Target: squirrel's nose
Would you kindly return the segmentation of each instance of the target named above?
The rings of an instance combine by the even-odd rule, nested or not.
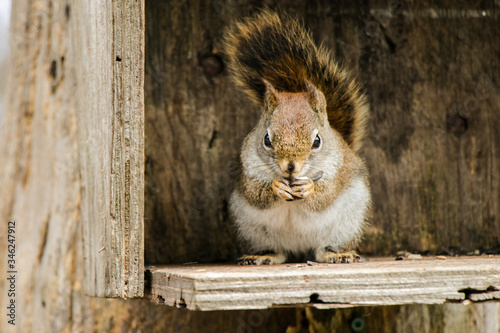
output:
[[[292,173],[294,171],[295,167],[294,163],[292,162],[291,161],[288,165],[288,169],[289,173]]]

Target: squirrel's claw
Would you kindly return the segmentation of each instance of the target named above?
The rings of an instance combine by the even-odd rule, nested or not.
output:
[[[269,253],[271,254],[261,255],[245,255],[242,257],[238,259],[238,265],[267,265],[280,264],[284,262],[285,262],[286,258],[284,254],[277,254]]]
[[[272,188],[274,193],[279,197],[289,201],[306,198],[307,197],[314,193],[314,182],[308,178],[294,179],[291,185],[287,179],[280,177],[276,177],[272,183]]]
[[[281,177],[278,177],[273,180],[272,185],[273,192],[279,197],[289,201],[294,200],[294,198],[292,194],[292,190],[289,185],[287,180]]]
[[[314,193],[314,182],[310,179],[308,178],[304,178],[306,179],[300,179],[293,182],[291,186],[292,192],[293,197],[297,199],[302,199],[307,197]]]
[[[352,251],[337,253],[327,247],[326,249],[316,256],[316,261],[320,262],[329,263],[348,263],[359,262],[361,258],[356,252]]]

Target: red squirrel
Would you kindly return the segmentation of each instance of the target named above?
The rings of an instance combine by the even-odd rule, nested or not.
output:
[[[230,199],[229,209],[241,239],[247,244],[250,252],[238,261],[242,265],[277,264],[285,262],[291,255],[302,254],[310,255],[318,262],[353,262],[360,257],[351,249],[362,232],[370,206],[370,192],[367,169],[362,159],[357,155],[364,133],[369,108],[366,98],[348,72],[337,64],[327,49],[315,45],[309,32],[296,20],[264,9],[256,15],[234,25],[225,35],[225,52],[231,74],[237,83],[263,110],[260,120],[244,141],[240,155],[241,173]]]

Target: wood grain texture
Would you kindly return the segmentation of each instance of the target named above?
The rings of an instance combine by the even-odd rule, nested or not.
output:
[[[232,89],[233,85],[224,74],[222,56],[217,44],[226,22],[219,18],[212,3],[201,1],[146,1],[146,67],[145,98],[146,108],[145,141],[146,150],[145,231],[146,242],[145,257],[146,263],[180,263],[193,260],[200,261],[227,260],[237,252],[227,210],[227,203],[234,179],[234,164],[241,141],[257,120],[258,111]]]
[[[72,28],[66,12],[67,1],[12,1],[9,74],[7,80],[7,107],[0,145],[2,160],[0,164],[0,211],[1,227],[6,228],[8,220],[16,220],[16,259],[18,275],[16,281],[16,303],[17,313],[15,326],[7,324],[5,315],[0,316],[0,332],[60,332],[69,331],[73,325],[78,326],[80,322],[75,315],[77,306],[68,306],[75,295],[81,292],[81,281],[78,277],[82,259],[74,260],[81,251],[81,234],[79,225],[81,200],[77,132],[77,114],[75,104],[75,88],[77,81],[74,72],[75,54],[68,31]],[[0,233],[0,265],[2,272],[6,271],[6,230],[2,229]],[[3,277],[0,282],[0,301],[2,309],[9,305]]]
[[[368,254],[388,255],[400,250],[452,254],[466,254],[474,250],[498,252],[500,244],[500,138],[494,129],[500,127],[500,68],[498,61],[500,40],[498,4],[484,2],[477,6],[464,2],[443,1],[438,6],[426,0],[417,3],[376,1],[334,4],[320,1],[288,4],[285,11],[301,18],[316,40],[332,49],[336,57],[354,71],[363,85],[372,105],[367,138],[361,153],[368,165],[373,196],[373,213],[359,251]],[[231,260],[240,249],[228,220],[227,201],[234,178],[232,163],[237,155],[241,141],[257,122],[259,111],[236,88],[225,71],[216,71],[224,65],[219,43],[224,29],[233,22],[248,15],[259,6],[215,2],[212,7],[200,1],[178,2],[148,1],[146,11],[146,203],[146,262],[152,264]]]
[[[284,306],[311,306],[321,309],[357,306],[381,306],[407,304],[437,304],[462,301],[467,298],[472,301],[489,300],[500,300],[497,292],[500,288],[500,257],[452,258],[446,260],[433,259],[396,261],[393,259],[374,259],[368,262],[347,265],[333,264],[298,265],[248,266],[224,265],[220,266],[189,265],[165,267],[149,266],[147,275],[150,288],[150,296],[155,302],[180,307],[186,307],[191,310],[206,310],[261,309]]]
[[[373,220],[361,248],[365,252],[381,253],[400,249],[438,253],[465,253],[475,250],[498,252],[500,248],[500,137],[496,134],[500,124],[500,64],[497,59],[500,49],[499,3],[483,2],[473,4],[465,1],[442,1],[438,4],[428,1],[411,4],[394,2],[390,7],[372,6],[361,27],[362,38],[344,53],[359,61],[359,74],[372,101],[372,116],[369,127],[369,134],[363,152],[370,170],[373,199]]]
[[[75,17],[76,46],[81,52],[76,70],[80,80],[78,86],[78,123],[82,182],[84,186],[82,198],[82,226],[84,242],[84,284],[86,292],[91,296],[128,298],[143,296],[143,222],[144,186],[144,115],[143,88],[144,66],[144,3],[136,1],[76,2],[73,10]]]
[[[83,32],[97,29],[98,20],[88,18],[82,8],[82,1],[66,0],[14,0],[11,24],[11,52],[7,88],[8,101],[0,145],[2,160],[0,164],[0,217],[3,223],[10,218],[18,221],[18,261],[22,270],[17,285],[18,324],[14,327],[6,323],[6,315],[0,315],[0,332],[263,332],[352,332],[352,321],[363,319],[366,332],[465,333],[498,333],[500,326],[500,302],[471,303],[468,307],[461,304],[411,305],[320,310],[311,308],[193,312],[189,310],[157,305],[148,300],[140,299],[128,300],[87,297],[82,289],[83,276],[81,227],[82,201],[77,113],[83,110],[76,100],[81,93],[77,85],[86,85],[82,71],[96,68],[82,67],[82,63],[98,64],[80,46]],[[340,44],[332,43],[333,38],[345,36],[344,43],[358,39],[354,29],[372,20],[364,3],[358,2],[359,8],[353,8],[349,3],[303,2],[284,0],[279,3],[288,10],[304,16],[319,40],[324,40],[341,52]],[[262,1],[212,1],[203,8],[203,29],[196,32],[208,45],[217,39],[217,34],[202,32],[226,24],[236,17],[244,16],[257,6],[262,6]],[[163,232],[172,229],[163,214],[172,214],[158,205],[158,216],[164,220],[156,226],[160,232],[156,257],[177,260],[175,249],[178,245],[185,248],[186,257],[196,258],[200,252],[192,252],[188,242],[180,238],[173,246],[166,244],[177,240],[165,237]],[[222,231],[220,237],[203,241],[211,248],[208,258],[235,251]],[[234,98],[241,109],[250,108],[242,95],[230,95],[216,110],[224,110]],[[0,268],[5,273],[6,234],[2,228],[0,232]],[[182,32],[195,55],[198,45],[190,38],[192,26],[187,21]],[[179,49],[176,56],[180,66],[198,73],[186,59],[187,53]],[[0,306],[5,309],[7,305],[6,279],[0,280]],[[387,230],[377,230],[386,235],[394,232],[404,236],[404,229],[396,229],[396,220],[392,219]],[[201,93],[185,85],[176,93],[197,96]],[[200,221],[190,232],[199,238],[203,238],[203,225]],[[188,2],[198,11],[195,1],[170,0],[175,9]],[[215,91],[235,92],[230,82]],[[388,9],[388,3],[371,4],[372,9]],[[97,47],[110,41],[104,38],[87,47]],[[182,221],[176,227],[186,231],[191,226]],[[217,135],[213,142],[221,147],[229,141],[218,141],[221,137]],[[182,21],[193,14],[183,9],[185,17],[172,15]],[[161,66],[158,72],[153,68],[146,69],[148,73],[164,73]],[[445,81],[452,91],[457,81]],[[488,145],[483,153],[490,156],[492,148]],[[463,16],[459,21],[467,24],[469,18]],[[232,117],[221,116],[220,121],[229,121]],[[249,129],[253,125],[249,118],[245,120]],[[460,63],[467,64],[470,58],[462,58]],[[155,34],[164,34],[157,25]],[[362,61],[369,62],[369,55],[365,54]],[[238,137],[246,135],[240,127]],[[115,58],[111,58],[110,68],[114,67]],[[477,2],[477,7],[482,8],[486,3]],[[484,199],[492,194],[485,190]],[[174,148],[180,140],[170,144]],[[153,79],[160,82],[163,76]],[[397,246],[388,242],[387,247]],[[196,244],[195,249],[204,249]]]

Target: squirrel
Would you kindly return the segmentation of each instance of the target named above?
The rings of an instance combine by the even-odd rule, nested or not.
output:
[[[309,31],[296,19],[265,9],[255,15],[233,25],[224,35],[224,49],[231,75],[235,81],[263,110],[260,120],[243,142],[240,155],[241,172],[229,200],[229,210],[237,228],[239,237],[248,244],[251,254],[239,258],[240,265],[280,264],[298,255],[312,256],[316,262],[357,262],[360,258],[352,249],[361,235],[368,213],[371,200],[367,169],[362,159],[357,155],[365,130],[365,125],[368,114],[368,103],[360,87],[346,70],[336,63],[326,48],[316,46]]]

